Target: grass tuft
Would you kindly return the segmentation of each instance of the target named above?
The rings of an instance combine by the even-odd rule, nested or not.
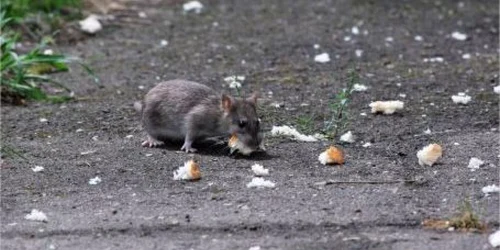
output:
[[[0,35],[0,50],[1,54],[0,63],[0,86],[2,101],[17,104],[24,104],[25,100],[30,100],[59,102],[66,101],[71,99],[71,91],[64,85],[50,78],[47,74],[57,72],[68,71],[70,62],[79,64],[91,75],[97,80],[91,69],[78,58],[61,54],[45,54],[42,52],[47,42],[45,39],[37,46],[27,53],[19,54],[16,50],[16,45],[19,37],[16,33],[5,28],[13,19],[6,16],[6,11],[0,13],[0,28],[2,32]],[[66,93],[61,95],[50,95],[45,92],[47,87],[56,88]]]
[[[423,221],[423,226],[427,228],[441,230],[452,228],[456,229],[460,231],[469,232],[474,231],[485,232],[487,229],[486,224],[481,221],[478,216],[473,209],[470,201],[466,198],[459,206],[459,210],[458,214],[454,217],[450,219],[428,219]]]
[[[329,138],[333,140],[341,133],[345,132],[348,126],[349,118],[349,113],[347,109],[349,103],[351,99],[353,88],[355,84],[359,83],[359,77],[358,73],[354,70],[350,70],[349,73],[346,88],[342,89],[334,98],[329,105],[330,113],[330,118],[325,124],[323,133]]]

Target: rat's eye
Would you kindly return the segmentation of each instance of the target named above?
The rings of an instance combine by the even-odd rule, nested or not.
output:
[[[242,128],[246,126],[247,125],[247,121],[243,120],[240,120],[238,124],[239,127]]]

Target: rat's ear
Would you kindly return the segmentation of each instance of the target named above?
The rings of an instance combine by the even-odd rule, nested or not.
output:
[[[231,108],[233,104],[233,98],[225,94],[222,94],[221,99],[221,105],[224,111],[226,112],[230,112]]]
[[[247,101],[255,105],[257,104],[257,100],[260,96],[258,92],[256,90],[251,96],[247,98]]]

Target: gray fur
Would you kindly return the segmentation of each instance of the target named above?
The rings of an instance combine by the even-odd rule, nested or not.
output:
[[[253,148],[260,143],[259,125],[254,122],[258,121],[254,100],[249,99],[245,100],[229,97],[232,104],[230,110],[225,110],[221,104],[222,96],[218,94],[207,86],[194,82],[183,80],[171,80],[159,84],[147,93],[141,106],[142,110],[142,123],[149,136],[148,140],[142,144],[146,146],[156,146],[162,141],[179,141],[184,139],[183,149],[187,151],[196,151],[190,146],[194,141],[216,136],[227,136],[236,132],[242,142]],[[246,120],[248,127],[243,129],[237,126],[241,120]]]

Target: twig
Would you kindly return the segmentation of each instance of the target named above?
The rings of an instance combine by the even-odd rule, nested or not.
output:
[[[328,181],[317,182],[313,184],[319,186],[324,185],[343,184],[381,184],[400,183],[412,183],[417,181],[415,180],[384,180],[364,181],[342,181],[330,180],[326,180]]]

